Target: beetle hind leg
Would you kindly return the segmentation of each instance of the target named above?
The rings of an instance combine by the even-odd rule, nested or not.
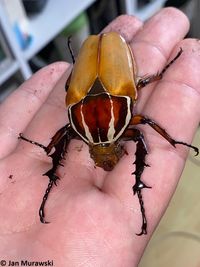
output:
[[[180,141],[174,139],[161,127],[155,122],[147,117],[140,115],[134,115],[132,119],[130,125],[146,124],[150,126],[151,127],[164,138],[174,147],[176,147],[177,144],[183,145],[189,148],[193,149],[196,154],[195,156],[197,156],[199,153],[199,149],[196,147],[190,144]]]
[[[149,166],[145,161],[146,155],[148,154],[147,149],[144,138],[141,132],[137,129],[127,129],[124,135],[124,140],[131,140],[135,142],[136,142],[136,149],[135,156],[136,158],[134,163],[135,165],[135,171],[131,174],[135,175],[135,183],[133,187],[132,187],[134,195],[137,194],[140,206],[141,213],[142,217],[142,222],[141,231],[138,235],[148,234],[147,233],[147,221],[145,211],[144,203],[142,195],[142,189],[146,188],[150,188],[152,187],[146,185],[141,179],[141,177],[145,168]]]

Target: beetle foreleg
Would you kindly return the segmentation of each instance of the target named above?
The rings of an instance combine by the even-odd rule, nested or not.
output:
[[[46,149],[46,153],[52,158],[52,161],[53,165],[51,169],[47,171],[44,175],[48,176],[49,180],[49,183],[45,192],[39,211],[40,221],[43,223],[47,223],[44,218],[45,218],[44,208],[50,192],[53,186],[53,185],[57,185],[56,183],[59,178],[56,174],[57,168],[61,165],[61,161],[64,157],[67,147],[72,138],[74,138],[76,134],[75,133],[71,127],[70,124],[68,124],[62,128],[56,132],[56,133],[52,138],[51,142],[49,144]],[[54,147],[55,151],[51,154],[50,153]]]
[[[176,144],[180,144],[188,147],[193,149],[196,153],[195,157],[196,156],[199,154],[199,150],[198,148],[194,146],[181,141],[178,141],[174,139],[162,128],[156,123],[152,120],[144,116],[140,115],[135,115],[132,119],[130,125],[147,124],[150,126],[157,132],[167,140],[172,146],[176,147]]]
[[[57,185],[56,183],[59,178],[56,174],[57,168],[61,165],[61,161],[64,157],[67,147],[69,143],[72,138],[76,137],[76,134],[71,127],[69,123],[67,125],[63,127],[59,130],[56,133],[52,138],[52,139],[48,146],[44,146],[41,144],[37,142],[28,139],[24,137],[20,134],[19,138],[30,143],[38,146],[44,149],[48,156],[52,158],[52,168],[42,175],[48,176],[49,180],[49,183],[45,192],[39,211],[40,221],[43,223],[48,223],[45,219],[45,215],[44,210],[45,204],[48,198],[48,196],[53,186],[53,185]],[[54,153],[50,154],[53,148],[54,148]]]
[[[182,53],[183,51],[181,47],[179,51],[177,54],[164,68],[160,73],[158,72],[157,74],[148,76],[144,78],[139,79],[136,86],[138,90],[139,89],[140,89],[144,87],[150,83],[157,81],[162,79],[163,75],[166,71],[176,60]]]
[[[147,234],[147,220],[146,218],[144,204],[141,190],[144,188],[152,188],[148,186],[141,180],[141,177],[145,167],[149,166],[149,165],[145,163],[145,158],[148,153],[147,150],[144,138],[141,132],[137,129],[127,129],[124,135],[124,139],[127,140],[132,140],[137,143],[136,144],[136,149],[135,156],[136,158],[134,163],[135,165],[135,170],[132,174],[136,175],[135,176],[135,184],[133,187],[133,193],[136,194],[136,192],[139,200],[142,217],[142,224],[141,231],[138,235]]]
[[[50,180],[47,188],[43,197],[43,199],[41,205],[39,209],[39,213],[40,221],[43,223],[50,223],[44,220],[45,216],[44,210],[45,204],[47,200],[49,194],[51,190],[54,183],[54,181],[52,180]]]

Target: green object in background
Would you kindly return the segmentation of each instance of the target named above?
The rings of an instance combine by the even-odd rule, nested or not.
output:
[[[71,55],[69,50],[67,46],[67,39],[70,35],[72,37],[71,40],[71,45],[73,52],[74,56],[78,55],[78,53],[82,44],[89,34],[89,24],[87,14],[84,12],[77,17],[68,25],[66,27],[59,35],[55,38],[54,43],[56,47],[61,59],[67,61],[67,62],[71,62]]]
[[[88,19],[86,14],[84,13],[83,13],[76,18],[62,31],[61,35],[67,36],[72,35],[81,29],[84,25],[88,24]]]

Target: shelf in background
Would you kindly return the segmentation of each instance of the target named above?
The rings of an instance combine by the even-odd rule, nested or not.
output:
[[[28,61],[34,56],[42,49],[51,41],[79,15],[87,9],[95,0],[75,0],[71,1],[67,0],[61,0],[57,1],[53,0],[48,0],[44,8],[40,13],[29,18],[29,31],[32,39],[29,46],[25,50],[21,49],[17,41],[7,14],[5,7],[0,0],[0,23],[5,34],[6,41],[8,42],[14,60],[10,61],[8,67],[7,67],[0,71],[0,84],[4,83],[8,79],[18,70],[20,71],[24,80],[28,79],[32,74],[32,72]]]
[[[17,61],[11,60],[13,61],[11,61],[7,63],[6,64],[4,67],[4,69],[0,69],[0,84],[2,84],[10,77],[19,69],[19,65]]]
[[[32,57],[38,52],[53,39],[60,32],[74,19],[82,12],[90,6],[95,0],[77,0],[71,1],[61,0],[57,1],[53,0],[49,0],[46,5],[42,12],[37,15],[30,17],[29,21],[30,25],[30,33],[33,38],[32,42],[28,48],[23,51],[24,57],[27,61]]]

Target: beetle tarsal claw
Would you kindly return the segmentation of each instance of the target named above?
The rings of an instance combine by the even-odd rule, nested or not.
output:
[[[147,223],[144,223],[144,225],[142,225],[141,232],[140,233],[136,233],[137,236],[146,235],[147,235]]]
[[[187,143],[180,141],[175,141],[175,145],[178,144],[186,146],[192,149],[193,149],[196,154],[195,155],[196,157],[199,153],[199,149],[196,147]]]
[[[197,147],[190,145],[190,149],[191,147],[195,152],[196,153],[195,156],[198,156],[199,154],[199,149]]]
[[[195,157],[199,155],[199,149],[197,147],[190,145],[188,146],[193,149],[196,154],[194,155]]]
[[[45,220],[44,218],[40,217],[40,219],[41,223],[45,224],[49,224],[50,222]]]
[[[194,149],[196,153],[195,156],[198,156],[199,154],[199,150],[200,149],[196,148]]]

